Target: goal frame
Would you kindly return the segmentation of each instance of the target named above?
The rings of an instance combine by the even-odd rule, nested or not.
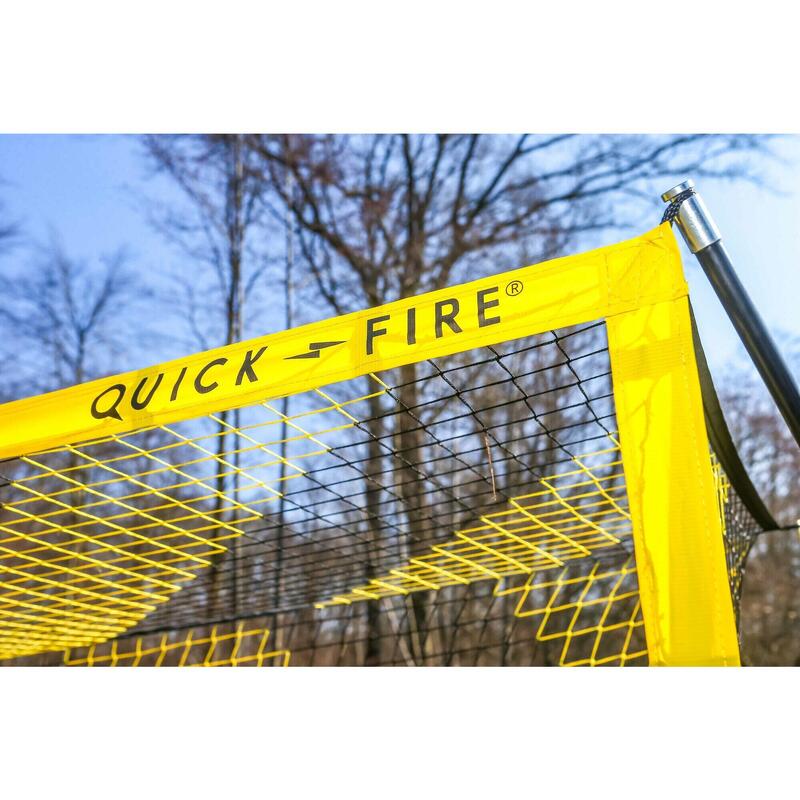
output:
[[[8,458],[241,407],[373,373],[573,325],[602,320],[606,324],[618,429],[632,522],[634,547],[650,665],[739,665],[739,655],[733,606],[727,577],[722,529],[692,334],[687,287],[676,242],[668,222],[642,235],[615,245],[519,269],[372,308],[0,406],[0,458]]]

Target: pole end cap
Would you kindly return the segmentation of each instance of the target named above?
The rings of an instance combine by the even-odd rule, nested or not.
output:
[[[694,181],[690,179],[687,179],[663,193],[661,197],[663,201],[668,203],[681,193],[690,189],[694,189],[695,185]]]

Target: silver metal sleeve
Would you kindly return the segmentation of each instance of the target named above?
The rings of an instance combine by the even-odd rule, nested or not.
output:
[[[700,196],[695,193],[682,202],[675,220],[690,250],[694,254],[714,243],[721,240],[721,235],[719,230]],[[686,181],[664,193],[661,198],[668,202],[679,193],[694,186],[693,181]]]

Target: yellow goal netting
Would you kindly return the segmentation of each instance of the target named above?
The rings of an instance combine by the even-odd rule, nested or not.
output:
[[[633,240],[152,367],[0,406],[0,659],[76,665],[497,664],[739,664],[735,610],[746,543],[731,510],[739,500],[710,452],[685,283],[671,229],[664,225]]]

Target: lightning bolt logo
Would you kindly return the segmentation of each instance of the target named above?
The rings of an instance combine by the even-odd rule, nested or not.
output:
[[[316,342],[309,343],[308,351],[300,354],[286,357],[284,360],[307,359],[319,358],[323,349],[333,347],[344,343],[344,340],[340,341]]]

